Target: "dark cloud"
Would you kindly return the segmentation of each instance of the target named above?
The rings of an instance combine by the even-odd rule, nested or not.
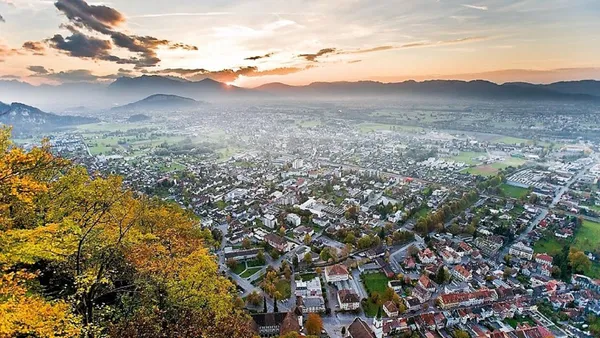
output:
[[[42,42],[34,41],[26,41],[22,46],[23,49],[29,52],[31,52],[35,55],[44,55],[45,50],[45,46]]]
[[[358,63],[363,61],[359,59],[360,60],[354,60],[348,61],[349,64]]]
[[[297,56],[300,57],[312,62],[318,62],[318,58],[322,56],[336,52],[336,48],[327,48],[319,50],[317,53],[311,54],[301,54]]]
[[[0,15],[0,22],[4,23],[5,22],[6,22],[2,15]]]
[[[37,75],[43,75],[48,74],[52,71],[47,69],[43,66],[30,66],[26,68]]]
[[[68,51],[70,55],[75,56],[92,58],[124,64],[134,64],[137,69],[156,66],[161,61],[155,51],[161,47],[172,49],[197,50],[197,47],[181,43],[174,43],[168,40],[147,36],[130,35],[115,29],[125,21],[125,16],[114,8],[102,5],[90,5],[82,0],[59,0],[55,2],[55,7],[67,17],[71,24],[62,27],[71,31],[72,37],[63,40],[76,40],[80,43],[89,43],[83,46],[68,46],[74,50],[82,49],[93,55],[89,56],[78,55],[66,48],[59,48],[61,40],[54,42],[53,47],[61,50]],[[113,48],[113,44],[118,47],[126,49],[131,52],[138,56],[125,59],[111,55],[109,51]],[[112,44],[101,44],[97,41],[108,41],[86,36],[80,31],[84,29],[110,37]],[[103,53],[92,53],[88,48],[109,48],[95,51]],[[56,35],[51,40],[61,35]],[[95,43],[90,46],[89,42]]]
[[[58,34],[47,40],[51,47],[58,50],[66,52],[71,56],[78,57],[99,59],[103,59],[109,56],[112,46],[111,42],[107,40],[103,40],[87,36],[81,33],[75,33],[65,38],[62,35]]]
[[[18,49],[11,48],[7,46],[0,44],[0,62],[3,62],[5,57],[8,56],[17,55],[21,54]]]
[[[269,53],[262,55],[248,57],[243,60],[246,60],[255,61],[261,59],[269,58],[275,54],[276,53],[270,52],[272,53]]]
[[[1,75],[0,78],[1,79],[14,80],[22,78],[20,76],[12,75]]]
[[[396,48],[393,46],[388,45],[384,46],[380,46],[372,48],[364,49],[360,49],[352,51],[348,51],[342,53],[346,54],[359,54],[375,52],[390,50]]]

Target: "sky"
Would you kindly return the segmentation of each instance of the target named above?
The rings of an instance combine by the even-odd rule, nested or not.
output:
[[[108,82],[122,76],[158,75],[179,77],[195,81],[208,78],[245,87],[253,87],[272,82],[300,85],[316,82],[375,80],[385,82],[437,79],[484,79],[500,83],[516,81],[547,83],[564,80],[600,79],[600,1],[595,0],[239,0],[116,0],[87,2],[83,0],[0,0],[0,79],[33,83]]]

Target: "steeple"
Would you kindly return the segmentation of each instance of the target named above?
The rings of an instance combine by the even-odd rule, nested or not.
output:
[[[377,316],[374,318],[373,323],[373,331],[376,337],[378,338],[382,338],[383,336],[383,327],[382,312],[382,308],[381,305],[378,309]]]

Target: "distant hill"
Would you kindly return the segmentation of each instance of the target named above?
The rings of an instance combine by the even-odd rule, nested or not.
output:
[[[136,122],[141,122],[148,121],[152,119],[151,117],[144,114],[136,114],[131,116],[126,120],[129,122],[135,123]]]
[[[127,111],[131,112],[138,111],[165,111],[187,110],[194,109],[207,103],[202,102],[189,98],[175,95],[155,94],[136,102],[122,106],[110,109],[113,111]]]
[[[567,92],[560,91],[560,87],[556,85],[557,89],[549,85],[541,85],[510,83],[500,85],[487,81],[480,80],[472,81],[442,80],[422,81],[424,82],[409,81],[394,83],[384,83],[372,81],[348,82],[317,82],[302,86],[291,86],[279,83],[269,83],[254,89],[282,97],[325,96],[345,96],[349,97],[372,96],[400,96],[404,95],[421,96],[431,96],[457,98],[490,99],[550,100],[589,100],[600,99],[600,93],[596,96],[592,95],[588,89],[583,94],[574,89]]]
[[[99,122],[99,119],[78,116],[62,115],[58,115],[44,112],[37,108],[20,103],[13,103],[9,105],[0,102],[0,124],[12,125],[16,132],[26,131],[28,132],[35,131],[50,130],[62,127],[69,126],[93,123]]]
[[[255,93],[251,90],[229,85],[210,79],[205,79],[196,82],[178,78],[157,76],[142,76],[134,78],[123,77],[116,80],[108,86],[107,90],[110,95],[114,95],[121,98],[136,98],[138,99],[156,94],[173,95],[181,96],[199,100],[213,100],[234,99],[254,94],[263,95],[262,93]]]
[[[501,85],[484,80],[468,81],[447,80],[415,81],[408,81],[393,83],[385,83],[373,81],[345,82],[317,82],[302,86],[294,86],[281,83],[270,83],[251,89],[232,86],[209,79],[198,81],[189,81],[182,78],[144,75],[139,77],[122,77],[109,84],[93,83],[62,84],[57,86],[45,85],[35,86],[17,81],[0,81],[0,101],[14,101],[25,102],[54,111],[75,111],[67,108],[83,106],[90,110],[99,111],[131,102],[135,102],[156,94],[173,95],[209,102],[259,100],[302,99],[329,98],[333,99],[370,97],[401,98],[411,96],[488,100],[504,99],[519,100],[600,100],[600,81],[593,80],[558,82],[550,84],[506,83]]]

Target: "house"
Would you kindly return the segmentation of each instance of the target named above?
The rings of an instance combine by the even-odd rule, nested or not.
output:
[[[263,218],[263,224],[267,227],[273,229],[274,229],[277,224],[277,220],[274,215],[270,214],[266,214]]]
[[[461,263],[461,256],[453,249],[449,247],[446,247],[439,252],[442,259],[444,263],[449,265]]]
[[[296,302],[297,306],[301,309],[304,314],[311,313],[321,313],[326,311],[325,302],[322,296],[314,296],[304,297],[298,296]]]
[[[510,247],[509,252],[510,255],[528,260],[531,260],[533,257],[534,250],[530,247],[526,245],[521,242],[517,242]]]
[[[586,276],[577,274],[573,274],[571,281],[574,285],[577,285],[582,287],[582,288],[598,292],[600,292],[600,281],[596,280],[594,280]]]
[[[416,298],[421,302],[419,303],[424,303],[430,300],[432,295],[432,292],[430,292],[424,288],[419,285],[415,286],[412,291],[412,296]]]
[[[424,275],[423,275],[419,278],[418,283],[418,285],[424,289],[430,292],[435,292],[438,286],[437,285],[437,284],[432,281],[428,276]]]
[[[293,226],[298,226],[300,225],[302,221],[300,216],[296,214],[292,213],[291,213],[286,216],[286,221]]]
[[[346,311],[352,311],[357,310],[360,306],[360,299],[358,295],[352,290],[343,289],[343,290],[338,291],[337,296],[339,305],[341,310]]]
[[[229,251],[226,249],[224,254],[225,260],[232,259],[236,260],[237,261],[243,261],[255,259],[258,255],[258,253],[262,250],[258,249],[236,250],[229,250]]]
[[[425,264],[429,264],[434,263],[437,259],[437,258],[433,252],[428,248],[426,248],[418,253],[418,257],[421,263]]]
[[[388,319],[383,322],[383,332],[386,337],[408,332],[410,328],[408,324],[408,320],[405,318],[396,318],[392,319]]]
[[[295,292],[296,296],[307,297],[322,296],[322,287],[321,282],[319,276],[312,279],[307,281],[297,280],[296,283],[296,290]]]
[[[399,310],[395,303],[391,301],[387,301],[387,302],[383,304],[383,309],[387,316],[391,318],[394,318],[398,316],[399,314]]]
[[[535,261],[538,263],[543,265],[552,267],[553,259],[554,258],[546,254],[538,254],[537,256],[536,254]]]
[[[290,312],[251,314],[254,332],[262,337],[269,337],[281,335],[284,335],[291,332],[299,332],[302,328],[303,319],[301,310],[297,307],[294,307]]]
[[[537,326],[531,326],[527,324],[518,324],[514,332],[515,336],[519,338],[555,338],[554,334],[549,330],[544,327],[539,325]]]
[[[443,294],[438,297],[439,307],[442,309],[448,309],[456,307],[471,306],[480,305],[489,302],[498,300],[498,294],[493,290],[480,290],[473,292],[469,293],[465,293]]]
[[[267,234],[264,238],[267,243],[276,250],[280,252],[287,252],[288,250],[288,245],[287,241],[283,238],[277,235],[273,234]]]
[[[471,246],[465,242],[463,241],[459,243],[457,248],[456,251],[461,257],[472,254],[473,250]]]
[[[401,280],[390,280],[392,281],[388,281],[388,287],[392,288],[396,293],[402,292],[403,288],[402,289],[402,284],[403,284]]]
[[[406,307],[408,311],[415,311],[420,310],[421,306],[422,303],[415,297],[405,297],[403,299],[405,303]]]
[[[314,229],[310,227],[304,226],[300,226],[293,230],[296,237],[301,240],[305,240],[304,239],[306,235],[313,236],[314,234]]]
[[[464,282],[468,281],[472,279],[472,274],[471,272],[461,265],[456,265],[451,271],[452,276],[459,280]]]
[[[325,270],[325,279],[327,283],[333,283],[343,281],[347,281],[349,278],[348,270],[345,266],[340,264],[336,264],[336,265],[326,267]]]
[[[360,318],[357,317],[349,326],[347,331],[346,338],[378,338],[367,323]]]

